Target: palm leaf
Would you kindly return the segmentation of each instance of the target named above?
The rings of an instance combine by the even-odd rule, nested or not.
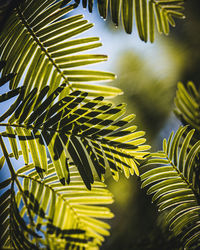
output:
[[[46,227],[46,232],[54,236],[62,236],[66,231],[69,235],[70,230],[76,234],[76,230],[81,230],[85,232],[84,235],[80,234],[80,245],[83,243],[88,243],[88,239],[93,239],[94,242],[89,242],[91,244],[100,246],[102,241],[104,240],[104,237],[109,235],[108,229],[111,227],[106,223],[101,221],[103,219],[109,219],[113,217],[113,215],[108,208],[103,207],[98,205],[104,205],[112,203],[113,201],[111,193],[106,189],[106,185],[100,182],[94,182],[91,191],[87,190],[83,183],[79,174],[73,164],[73,162],[69,162],[69,167],[71,175],[71,181],[69,185],[64,186],[60,183],[55,171],[55,169],[52,163],[48,165],[48,171],[46,177],[41,181],[32,164],[25,166],[18,170],[17,175],[18,177],[23,179],[23,191],[26,197],[28,205],[32,208],[31,212],[35,215],[34,220],[38,229],[42,230]]]
[[[94,179],[93,174],[95,169],[101,181],[104,179],[106,165],[110,169],[114,179],[118,180],[119,176],[119,172],[123,171],[127,177],[134,173],[139,174],[137,166],[140,160],[144,159],[147,154],[148,145],[143,145],[146,141],[143,137],[145,133],[142,131],[135,132],[136,126],[127,127],[125,126],[133,120],[135,116],[131,115],[121,118],[125,112],[125,105],[121,104],[116,106],[103,101],[103,97],[97,97],[90,101],[85,101],[88,94],[85,92],[76,91],[61,99],[60,96],[67,86],[62,85],[49,95],[48,87],[45,87],[40,94],[34,89],[24,98],[15,110],[6,123],[1,123],[0,125],[6,127],[6,131],[2,135],[9,138],[12,152],[16,159],[20,158],[17,152],[22,151],[25,164],[29,164],[31,157],[37,171],[42,179],[47,171],[47,156],[49,153],[61,184],[70,183],[69,158],[74,162],[87,188],[90,189]],[[58,99],[54,105],[53,101]]]
[[[69,186],[62,186],[57,178],[53,164],[50,164],[47,176],[43,181],[39,180],[33,164],[29,164],[19,169],[15,180],[9,178],[0,184],[0,189],[8,188],[0,197],[1,202],[0,209],[1,232],[0,243],[1,247],[12,249],[41,249],[41,246],[47,246],[51,249],[66,249],[66,247],[73,247],[73,249],[84,249],[93,246],[99,246],[103,240],[103,236],[109,235],[108,229],[110,228],[108,224],[99,220],[103,219],[108,219],[114,217],[108,208],[103,207],[98,205],[112,203],[112,195],[107,190],[105,184],[94,182],[92,191],[88,191],[85,187],[77,171],[74,170],[73,163],[70,167],[73,178]],[[23,186],[21,186],[20,179],[23,179]],[[17,187],[19,191],[16,193]]]
[[[186,88],[180,81],[178,84],[178,91],[177,89],[175,100],[174,100],[176,107],[174,111],[178,118],[185,124],[190,124],[191,128],[195,128],[199,133],[200,129],[200,118],[199,114],[200,106],[200,95],[195,86],[193,82],[188,82]]]
[[[170,229],[179,237],[187,249],[188,248],[199,243],[200,229],[199,225],[200,221],[200,196],[198,188],[196,186],[196,176],[195,161],[200,149],[200,143],[199,141],[191,147],[190,142],[194,133],[194,129],[189,131],[184,139],[183,136],[188,126],[184,127],[180,127],[173,138],[173,132],[168,141],[164,140],[163,143],[163,151],[151,154],[151,158],[143,166],[145,172],[141,175],[142,187],[150,186],[147,192],[149,194],[154,194],[152,200],[157,201],[157,205],[159,208],[159,212],[165,210],[167,215],[166,222]]]
[[[168,36],[169,30],[169,25],[175,26],[174,18],[184,18],[183,12],[183,6],[184,0],[122,0],[124,1],[116,0],[98,0],[97,2],[100,16],[105,19],[107,18],[109,6],[110,6],[111,17],[114,24],[118,27],[120,20],[120,18],[126,32],[130,34],[133,28],[133,17],[135,14],[135,20],[137,29],[140,39],[146,42],[149,40],[152,42],[154,41],[155,25],[155,21],[159,33],[163,33]],[[85,8],[88,6],[89,11],[92,12],[93,10],[93,0],[82,0],[83,7]],[[80,3],[80,0],[76,0],[77,3]]]
[[[114,79],[114,74],[106,72],[86,69],[81,67],[91,64],[101,62],[107,60],[107,56],[95,54],[85,54],[81,53],[102,46],[97,37],[79,38],[73,38],[93,27],[93,25],[84,20],[82,15],[69,16],[68,13],[78,5],[74,4],[67,4],[71,1],[59,1],[49,0],[43,1],[39,0],[33,1],[29,0],[20,2],[16,1],[15,7],[12,14],[8,19],[1,34],[0,41],[0,59],[7,62],[2,72],[3,78],[11,72],[17,73],[15,77],[10,82],[10,89],[14,89],[19,86],[20,80],[24,77],[24,86],[26,86],[26,94],[28,94],[32,88],[37,88],[40,92],[48,83],[52,92],[62,83],[67,84],[66,93],[78,89],[88,91],[91,96],[98,96],[101,92],[109,97],[113,97],[123,92],[120,89],[101,85],[88,84],[88,82],[106,82]]]
[[[17,205],[15,200],[13,187],[12,189],[9,189],[1,195],[0,200],[1,198],[1,203],[0,207],[1,215],[0,219],[1,221],[1,232],[0,245],[5,249],[17,249],[15,248],[22,249],[38,249],[30,240],[31,236],[35,238],[36,242],[39,237],[40,237],[37,233],[27,226],[25,221],[20,214],[19,210],[17,209]],[[2,187],[2,182],[1,185]],[[28,237],[26,236],[29,235]]]

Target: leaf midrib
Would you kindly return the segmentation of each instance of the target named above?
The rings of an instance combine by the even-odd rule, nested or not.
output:
[[[63,195],[57,192],[52,187],[47,184],[42,182],[42,181],[35,179],[32,177],[21,174],[15,174],[19,177],[23,178],[27,178],[40,184],[41,185],[46,186],[44,187],[48,188],[57,196],[69,205],[70,208],[74,213],[79,223],[83,223],[86,224],[78,217],[80,217],[79,215],[67,199],[64,198]]]
[[[26,19],[21,11],[19,5],[18,7],[18,3],[16,9],[20,19],[21,20],[23,25],[25,26],[29,33],[33,38],[34,40],[41,49],[45,54],[45,55],[53,65],[67,84],[71,90],[73,90],[67,79],[67,78],[58,66],[54,61],[50,55],[47,50],[39,40],[32,29],[31,28],[26,20]]]
[[[175,165],[169,158],[168,154],[167,153],[163,151],[165,154],[166,158],[169,162],[173,168],[178,174],[182,179],[188,186],[192,191],[195,197],[197,204],[200,205],[199,196],[197,192],[193,187],[189,181],[188,180],[183,174]]]
[[[26,129],[30,129],[34,130],[35,129],[43,131],[43,128],[39,127],[35,128],[34,126],[30,125],[15,124],[5,123],[0,123],[0,128],[1,126],[6,127],[6,126],[17,127]],[[126,154],[128,156],[132,156],[133,159],[134,157],[134,156],[128,153],[124,149],[113,146],[110,146],[118,150],[124,154]],[[46,131],[50,132],[54,132],[59,134],[60,130],[57,130],[49,128],[45,128]],[[90,140],[95,142],[97,141],[101,143],[104,143],[102,142],[103,138],[102,140],[98,140],[96,137],[95,140],[93,138],[89,137],[85,137],[87,136],[84,137]],[[81,137],[81,135],[74,134],[76,136]],[[69,135],[74,135],[72,134],[74,133],[69,133]],[[0,134],[3,136],[3,133]],[[110,143],[106,144],[106,145],[110,145],[108,144]]]

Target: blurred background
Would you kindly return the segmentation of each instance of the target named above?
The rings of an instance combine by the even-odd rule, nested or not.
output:
[[[116,103],[123,102],[127,103],[127,114],[133,113],[137,115],[134,123],[138,126],[138,130],[142,130],[146,131],[147,144],[152,145],[152,152],[161,148],[163,138],[168,137],[172,130],[176,131],[180,123],[173,114],[173,101],[176,91],[177,82],[181,81],[185,83],[191,79],[199,87],[200,72],[199,68],[200,60],[200,4],[199,0],[190,0],[185,3],[186,20],[176,20],[176,27],[172,28],[168,37],[156,34],[155,43],[145,43],[140,40],[135,27],[133,30],[133,34],[129,35],[124,32],[122,28],[116,29],[109,18],[105,21],[99,17],[96,4],[92,14],[89,13],[80,6],[71,14],[83,13],[86,19],[95,24],[95,27],[82,36],[99,36],[103,44],[101,48],[94,51],[96,53],[108,54],[109,58],[108,62],[93,66],[98,69],[114,72],[117,76],[116,80],[109,84],[120,88],[124,91],[124,95],[118,97],[111,101]],[[163,225],[163,217],[157,213],[155,204],[151,204],[151,197],[146,196],[146,190],[140,190],[140,180],[135,175],[128,180],[122,176],[117,184],[110,176],[106,181],[110,190],[113,194],[115,198],[115,203],[110,206],[116,217],[110,222],[111,226],[111,237],[107,238],[102,248],[106,250],[134,250],[153,249],[168,250],[179,249],[178,243]],[[2,6],[5,0],[0,0]]]

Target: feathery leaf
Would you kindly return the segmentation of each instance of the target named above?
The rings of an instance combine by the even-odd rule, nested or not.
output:
[[[110,4],[111,17],[114,24],[118,26],[121,19],[124,29],[128,34],[132,33],[133,23],[133,19],[135,19],[137,29],[139,36],[141,40],[147,42],[149,39],[152,43],[154,41],[155,25],[155,21],[159,33],[163,33],[168,36],[169,30],[169,25],[174,27],[175,23],[174,18],[179,18],[183,19],[184,15],[182,12],[184,8],[183,7],[184,0],[122,0],[124,1],[116,0],[97,0],[100,17],[107,19],[108,7]],[[86,8],[87,4],[90,12],[94,11],[93,10],[92,5],[93,0],[82,0],[83,7]],[[80,0],[76,0],[77,3],[80,3]],[[135,18],[132,17],[135,15]]]
[[[188,82],[186,88],[180,81],[178,84],[178,88],[174,102],[175,102],[176,108],[174,111],[177,116],[184,124],[188,124],[193,128],[194,128],[200,132],[200,117],[199,113],[200,107],[200,94],[198,90],[196,88],[193,82]]]
[[[37,171],[41,178],[45,176],[47,169],[47,155],[50,154],[51,160],[55,168],[59,179],[62,184],[69,183],[70,179],[70,174],[68,168],[68,160],[71,159],[76,165],[87,188],[90,189],[94,179],[93,175],[95,170],[102,181],[104,178],[106,165],[110,168],[112,174],[114,179],[118,180],[119,176],[119,172],[124,171],[127,177],[135,172],[138,176],[139,174],[137,166],[139,161],[145,158],[147,151],[150,147],[144,144],[146,140],[142,137],[146,134],[142,131],[135,132],[136,126],[126,127],[136,116],[131,115],[121,118],[125,112],[125,105],[121,104],[116,106],[108,103],[104,104],[103,97],[98,97],[86,102],[87,92],[75,91],[61,99],[59,97],[65,89],[67,85],[63,84],[50,94],[45,88],[45,94],[39,94],[35,88],[24,98],[10,117],[7,123],[1,124],[6,126],[6,132],[2,135],[9,138],[12,151],[16,159],[19,159],[18,151],[22,151],[25,164],[29,164],[30,158],[30,154]],[[58,99],[54,104],[52,103]]]
[[[50,0],[46,1],[36,0],[35,1],[27,0],[16,4],[12,14],[8,19],[1,33],[0,42],[0,57],[2,61],[8,61],[2,71],[3,78],[0,82],[0,86],[8,79],[12,78],[10,82],[10,89],[14,89],[18,87],[25,71],[25,79],[23,85],[26,86],[26,95],[35,87],[39,91],[49,84],[52,93],[62,82],[68,85],[68,91],[66,88],[66,93],[77,89],[77,83],[79,89],[87,91],[93,96],[98,96],[100,91],[107,93],[107,97],[113,97],[123,92],[119,89],[102,85],[98,90],[98,85],[88,84],[88,82],[106,82],[114,79],[114,74],[106,72],[91,70],[79,69],[79,67],[107,60],[107,56],[95,54],[83,54],[81,53],[102,46],[97,37],[79,38],[73,38],[89,29],[94,25],[84,20],[82,15],[68,16],[69,12],[76,8],[77,4],[70,4],[71,1],[64,2],[60,0],[58,1]],[[10,72],[16,73],[16,75],[10,74]]]
[[[194,129],[189,131],[185,136],[183,136],[188,126],[180,127],[172,139],[171,135],[166,148],[166,141],[164,141],[162,152],[154,153],[151,156],[143,166],[144,172],[141,176],[142,183],[142,187],[150,186],[147,192],[149,194],[154,194],[152,200],[156,201],[160,211],[166,210],[167,217],[166,218],[166,223],[169,227],[181,240],[185,246],[187,248],[198,242],[198,238],[197,235],[200,236],[199,224],[200,222],[200,198],[199,191],[196,187],[195,182],[196,175],[195,166],[195,158],[197,157],[200,150],[200,145],[199,141],[192,146],[190,144],[192,137],[194,133]]]

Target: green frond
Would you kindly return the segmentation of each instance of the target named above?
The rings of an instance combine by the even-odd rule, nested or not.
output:
[[[4,79],[11,71],[17,74],[10,82],[10,89],[14,89],[18,87],[24,74],[25,77],[23,85],[26,86],[26,95],[30,92],[32,88],[37,88],[39,92],[48,84],[53,92],[55,89],[63,83],[67,84],[66,94],[77,89],[86,91],[93,96],[98,96],[101,92],[109,97],[113,97],[123,92],[120,89],[106,86],[93,84],[88,84],[88,82],[97,82],[101,83],[113,80],[115,76],[111,73],[93,70],[83,69],[81,67],[107,60],[107,55],[91,54],[86,51],[94,49],[102,45],[97,37],[78,38],[77,36],[91,28],[94,24],[89,24],[87,20],[84,20],[82,15],[68,16],[69,11],[70,13],[78,4],[69,4],[70,0],[63,3],[61,0],[57,1],[51,0],[45,1],[37,0],[33,1],[30,0],[26,1],[17,2],[12,14],[4,25],[0,38],[0,60],[7,61],[2,73]]]
[[[18,152],[22,151],[25,164],[29,164],[31,157],[36,170],[42,179],[48,170],[47,162],[48,163],[47,155],[49,154],[61,183],[64,184],[70,182],[69,160],[71,159],[75,164],[87,188],[91,190],[91,185],[94,181],[94,172],[96,172],[101,180],[104,180],[105,170],[109,166],[114,179],[118,180],[119,176],[119,172],[124,172],[127,179],[131,173],[139,175],[137,164],[148,154],[149,145],[144,145],[146,140],[142,137],[146,134],[142,131],[136,131],[137,126],[126,127],[134,119],[135,115],[123,116],[126,110],[124,104],[114,106],[110,103],[104,103],[102,95],[86,102],[88,93],[79,91],[75,91],[61,99],[60,96],[67,86],[63,84],[52,93],[49,94],[49,87],[45,87],[39,94],[34,88],[21,102],[10,117],[7,122],[0,124],[6,127],[6,131],[1,134],[9,139],[12,152],[16,159],[20,158]],[[54,99],[56,101],[53,105]]]
[[[117,27],[121,21],[125,31],[130,34],[133,28],[133,19],[135,20],[137,29],[140,39],[146,42],[149,40],[152,42],[154,41],[155,25],[159,33],[163,33],[168,36],[169,30],[169,26],[175,26],[174,18],[184,18],[184,14],[182,13],[184,0],[122,0],[124,1],[118,0],[97,0],[100,17],[107,19],[108,9],[110,5],[111,17],[113,22]],[[93,0],[82,0],[83,7],[86,8],[88,4],[89,11],[92,12],[93,10]],[[77,3],[80,3],[80,0],[76,0]]]
[[[15,249],[41,249],[40,246],[47,246],[51,249],[66,249],[66,246],[74,246],[74,249],[90,249],[90,247],[100,246],[105,236],[109,235],[109,225],[101,220],[110,219],[113,215],[108,208],[103,207],[98,205],[105,205],[113,202],[111,193],[106,189],[106,185],[96,181],[92,186],[92,190],[88,191],[74,167],[70,161],[70,170],[72,177],[71,183],[67,186],[64,186],[60,183],[55,171],[53,164],[49,164],[46,177],[42,180],[39,179],[33,164],[27,165],[18,170],[15,181],[10,178],[0,184],[0,188],[2,189],[11,185],[11,187],[4,192],[0,198],[1,202],[0,208],[1,218],[0,216],[2,231],[0,242],[4,248]],[[19,192],[16,192],[14,186],[15,182]],[[20,184],[23,179],[23,185]],[[27,217],[29,221],[27,224]]]
[[[31,242],[31,237],[34,237],[36,241],[38,240],[40,236],[36,230],[33,230],[33,227],[29,227],[20,212],[17,206],[18,206],[15,199],[14,183],[12,181],[11,188],[7,189],[0,197],[0,216],[1,228],[0,245],[2,249],[39,249]],[[1,188],[1,189],[7,186],[11,183],[11,179],[9,179],[0,184]]]
[[[199,112],[200,108],[200,94],[198,90],[196,88],[193,82],[188,82],[186,88],[180,81],[178,84],[178,91],[177,89],[175,100],[174,100],[176,107],[174,111],[177,116],[184,124],[188,124],[193,128],[195,128],[199,133],[200,131],[200,116]]]
[[[153,194],[152,200],[157,202],[157,204],[159,211],[165,210],[167,215],[166,219],[166,223],[173,232],[179,237],[187,249],[188,248],[199,243],[200,231],[199,222],[200,224],[200,195],[196,183],[198,172],[195,165],[195,161],[200,151],[200,143],[199,141],[191,147],[190,143],[195,129],[189,131],[185,136],[184,134],[187,128],[187,126],[179,128],[173,138],[173,132],[168,141],[169,142],[163,141],[163,151],[155,153],[152,153],[150,159],[143,165],[144,172],[141,176],[142,183],[142,187],[150,186],[147,192],[149,194]]]
[[[42,182],[36,172],[33,165],[28,174],[24,175],[23,168],[18,175],[24,178],[24,189],[30,199],[32,193],[35,196],[39,204],[48,218],[48,221],[51,221],[54,227],[50,228],[57,234],[57,228],[61,228],[61,230],[74,230],[81,229],[85,231],[85,238],[95,240],[95,245],[101,245],[101,243],[104,239],[104,237],[109,235],[108,229],[111,227],[107,223],[100,221],[103,219],[109,219],[113,217],[113,215],[108,208],[103,207],[98,205],[111,204],[113,201],[111,193],[106,189],[106,185],[100,182],[94,182],[91,191],[87,190],[82,181],[78,172],[71,161],[69,165],[71,176],[71,181],[69,185],[63,186],[60,182],[56,174],[53,164],[48,165],[48,173]],[[36,223],[38,227],[43,225],[43,217],[40,216]],[[39,192],[40,194],[40,199],[38,199]],[[43,191],[40,193],[40,189]],[[49,227],[47,223],[47,229]]]

